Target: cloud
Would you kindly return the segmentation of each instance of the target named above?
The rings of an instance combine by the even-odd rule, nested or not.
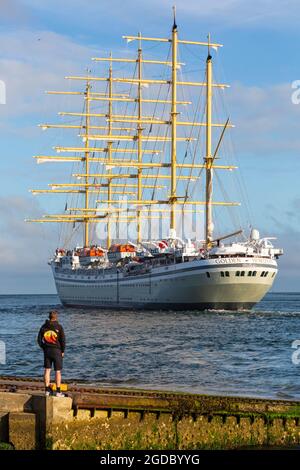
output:
[[[24,274],[29,273],[33,270],[38,271],[43,271],[43,265],[45,265],[53,247],[53,241],[49,235],[51,232],[40,225],[27,223],[23,222],[26,217],[38,217],[41,213],[41,209],[35,200],[31,198],[11,197],[0,197],[0,229],[1,235],[0,258],[0,271],[2,274],[15,272]]]
[[[232,26],[245,27],[262,26],[265,28],[272,28],[281,27],[287,22],[292,23],[295,21],[294,14],[299,12],[299,3],[295,0],[287,0],[279,2],[275,2],[272,0],[253,0],[250,2],[247,0],[219,0],[203,1],[191,0],[187,2],[180,0],[177,2],[179,11],[181,10],[187,14],[195,15],[200,18],[206,18],[213,19],[217,22],[226,22],[227,27]],[[172,5],[172,0],[167,2]]]
[[[279,268],[279,273],[276,279],[274,288],[278,291],[299,291],[299,277],[300,255],[300,231],[299,226],[300,218],[299,214],[300,200],[296,198],[292,200],[288,200],[286,204],[291,210],[284,213],[279,213],[276,206],[269,204],[265,207],[265,228],[261,231],[278,238],[272,242],[277,248],[283,248],[284,254],[280,257],[278,262]]]
[[[273,244],[275,244],[283,248],[284,252],[283,256],[280,257],[278,262],[279,272],[274,288],[277,291],[282,291],[299,292],[299,277],[300,255],[300,231],[295,230],[291,231],[287,230],[281,230],[276,234],[279,240]]]
[[[48,31],[33,31],[24,30],[17,32],[4,32],[0,34],[0,42],[2,46],[2,52],[0,62],[0,77],[6,84],[7,95],[6,99],[7,105],[0,108],[1,115],[7,118],[12,118],[48,112],[53,109],[51,104],[54,100],[45,95],[45,90],[57,89],[61,90],[68,89],[69,83],[64,80],[65,75],[80,73],[85,70],[91,56],[95,51],[88,47],[81,45],[62,35]]]
[[[101,27],[102,31],[112,30],[118,32],[122,28],[133,27],[138,31],[142,22],[146,31],[154,27],[164,28],[168,31],[172,22],[172,7],[175,3],[177,8],[177,21],[178,25],[186,21],[198,23],[209,23],[223,29],[235,27],[240,28],[249,28],[258,27],[272,29],[281,29],[287,27],[298,27],[299,5],[298,0],[284,0],[277,2],[270,0],[221,0],[188,0],[178,0],[174,2],[174,0],[153,0],[149,2],[137,0],[100,0],[91,0],[87,3],[83,0],[67,0],[63,2],[56,0],[41,2],[37,0],[24,0],[23,4],[46,15],[52,15],[57,22],[72,19],[73,25],[81,25],[81,31],[87,32],[89,28],[93,33]],[[141,21],[141,18],[147,18],[149,22]]]
[[[239,146],[239,150],[243,152],[246,148],[248,154],[252,154],[268,156],[298,152],[300,149],[300,142],[298,136],[300,113],[300,105],[293,104],[291,99],[293,90],[290,83],[277,84],[263,87],[247,86],[241,83],[233,83],[232,88],[228,93],[229,108],[231,112],[232,119],[236,124],[237,128],[233,132]]]
[[[1,14],[1,19],[8,23],[13,22],[13,24],[27,24],[31,21],[32,17],[31,13],[31,9],[24,5],[18,0],[0,0]]]

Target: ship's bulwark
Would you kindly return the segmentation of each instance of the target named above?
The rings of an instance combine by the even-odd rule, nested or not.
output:
[[[245,261],[232,265],[221,266],[212,262],[208,263],[204,261],[190,262],[158,268],[144,275],[124,277],[122,273],[110,274],[101,270],[98,274],[92,273],[88,276],[65,271],[64,273],[54,269],[54,276],[58,293],[62,303],[67,306],[77,306],[107,308],[133,309],[202,310],[212,309],[219,310],[248,310],[263,298],[272,285],[277,271],[277,265],[275,260],[265,260],[265,264],[255,263],[251,259],[251,264]],[[244,277],[236,276],[237,271],[244,271]],[[261,275],[267,273],[266,277]],[[253,271],[256,275],[252,276]]]

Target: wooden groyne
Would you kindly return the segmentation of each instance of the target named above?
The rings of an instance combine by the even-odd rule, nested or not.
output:
[[[296,401],[188,394],[161,391],[96,387],[71,383],[68,386],[67,398],[44,397],[42,382],[34,379],[11,377],[0,377],[0,442],[9,443],[16,449],[186,449],[224,449],[265,446],[288,447],[300,444],[300,402]]]

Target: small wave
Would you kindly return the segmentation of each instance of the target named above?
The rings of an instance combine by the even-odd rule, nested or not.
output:
[[[250,313],[264,315],[271,315],[294,316],[298,316],[300,315],[300,311],[296,310],[297,311],[280,310],[276,310],[272,309],[274,310],[254,310]]]
[[[235,316],[242,313],[253,313],[251,310],[247,309],[238,309],[233,312],[233,310],[225,309],[206,309],[205,312],[207,313],[224,314],[229,314],[234,317]]]
[[[96,381],[93,381],[93,383],[89,382],[89,384],[94,385],[92,384],[99,385],[107,386],[114,385],[124,385],[129,384],[127,385],[133,384],[137,385],[141,381],[135,378],[126,378],[122,379],[112,378],[108,378],[106,379],[100,379]]]

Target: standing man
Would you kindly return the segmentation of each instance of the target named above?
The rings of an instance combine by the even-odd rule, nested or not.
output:
[[[61,373],[63,366],[63,361],[65,346],[65,336],[63,328],[58,322],[58,312],[54,310],[49,312],[49,317],[40,329],[38,336],[38,343],[44,352],[44,379],[46,396],[50,395],[52,391],[50,387],[50,377],[52,365],[54,364],[56,388],[56,396],[64,396],[61,392],[60,388],[61,386]]]

